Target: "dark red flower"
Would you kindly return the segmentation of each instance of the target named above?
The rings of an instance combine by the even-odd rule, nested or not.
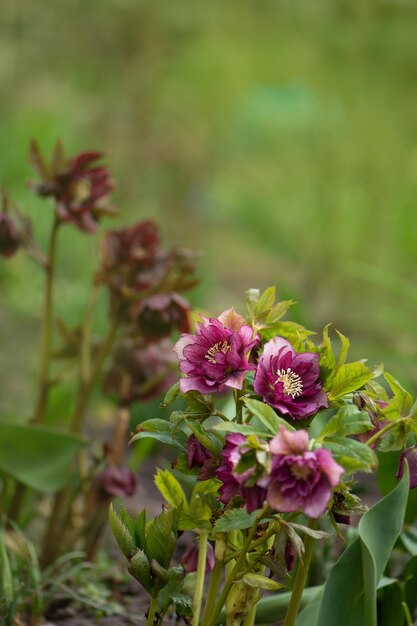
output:
[[[140,302],[137,306],[136,320],[139,328],[143,335],[149,340],[156,340],[171,335],[174,330],[179,330],[183,333],[188,332],[190,328],[188,315],[191,307],[185,300],[175,293],[169,293],[165,294],[158,294],[151,296]]]
[[[64,156],[61,145],[57,143],[50,167],[46,165],[42,156],[36,146],[32,146],[32,160],[44,179],[42,183],[36,185],[36,189],[40,196],[52,197],[55,201],[57,214],[60,221],[64,223],[71,223],[85,232],[92,233],[96,231],[99,218],[103,215],[114,214],[114,210],[110,204],[110,194],[114,188],[114,183],[107,168],[96,163],[103,157],[103,153],[94,151],[81,153],[72,158],[68,159]]]
[[[396,477],[399,480],[403,477],[405,461],[407,461],[409,469],[410,477],[410,489],[417,487],[417,446],[405,450],[400,454],[399,461],[398,469]]]
[[[0,255],[6,258],[9,258],[15,254],[19,248],[21,243],[19,228],[17,223],[10,213],[3,211],[0,214]]]
[[[183,555],[180,562],[184,569],[185,573],[195,572],[197,569],[199,553],[199,543],[195,543],[187,549]],[[215,561],[214,551],[212,546],[209,542],[207,545],[206,561],[206,565],[205,572],[208,573],[213,569]]]
[[[187,446],[187,458],[188,466],[190,469],[196,466],[203,466],[207,459],[211,459],[213,456],[211,452],[205,448],[193,433],[188,439]]]
[[[114,355],[112,365],[105,379],[104,390],[108,393],[115,393],[119,396],[121,404],[128,405],[137,400],[148,400],[159,395],[173,384],[176,378],[175,367],[175,357],[173,353],[171,343],[166,339],[158,343],[144,344],[141,339],[127,338],[119,346]]]
[[[118,467],[113,465],[105,468],[101,474],[97,478],[97,483],[101,491],[110,496],[116,497],[131,496],[135,491],[137,483],[137,479],[134,473],[127,467]]]

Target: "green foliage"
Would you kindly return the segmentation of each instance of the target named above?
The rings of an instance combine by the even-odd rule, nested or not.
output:
[[[345,364],[338,368],[335,374],[325,385],[325,389],[328,394],[330,400],[337,400],[361,388],[374,377],[374,373],[363,363],[358,361],[346,364]]]
[[[360,471],[363,472],[371,472],[377,467],[377,459],[374,452],[367,446],[356,440],[341,436],[335,435],[326,439],[323,444],[325,448],[329,449],[337,462],[344,468],[347,475]]]
[[[248,573],[242,578],[242,582],[250,586],[255,588],[260,589],[271,591],[277,591],[283,588],[285,586],[272,579],[262,575],[253,573]]]
[[[366,411],[361,411],[354,405],[345,405],[339,409],[335,416],[334,416],[326,423],[319,436],[319,440],[336,435],[348,436],[366,432],[374,428],[369,415]]]
[[[130,444],[144,438],[151,438],[182,451],[186,451],[187,447],[187,435],[178,427],[177,427],[166,420],[155,418],[141,423],[139,427],[140,430],[131,439]]]
[[[244,398],[244,402],[251,414],[255,415],[268,430],[273,435],[277,434],[280,425],[282,425],[289,430],[294,430],[294,428],[285,420],[277,415],[273,408],[266,404],[257,400],[248,398]]]
[[[258,511],[247,513],[246,509],[240,508],[227,510],[217,521],[214,528],[215,532],[227,532],[237,530],[241,530],[252,527],[256,519]]]
[[[315,604],[313,615],[311,609],[308,613],[302,612],[296,622],[296,626],[327,626],[334,623],[343,626],[356,626],[361,623],[370,626],[377,626],[377,588],[395,543],[401,531],[407,502],[409,483],[409,475],[407,470],[402,480],[393,491],[370,509],[364,516],[359,525],[359,536],[347,548],[332,569],[327,579],[321,601]]]
[[[22,483],[39,491],[49,493],[55,492],[64,485],[68,477],[69,466],[75,454],[84,443],[79,437],[42,426],[29,426],[4,422],[0,422],[0,470],[16,479]]]
[[[387,372],[384,372],[384,377],[388,383],[393,394],[393,396],[389,401],[389,406],[382,411],[382,415],[387,419],[395,419],[401,417],[405,417],[409,415],[413,404],[413,400],[411,394],[405,390],[395,378]]]
[[[5,622],[5,626],[12,626],[14,621],[16,600],[15,599],[15,588],[8,554],[5,543],[4,537],[5,533],[4,528],[0,527],[0,588],[1,592],[0,597],[0,612],[3,614]]]
[[[167,502],[168,502],[174,507],[182,507],[184,511],[188,511],[188,505],[185,494],[180,484],[170,471],[158,469],[154,480],[158,489]]]

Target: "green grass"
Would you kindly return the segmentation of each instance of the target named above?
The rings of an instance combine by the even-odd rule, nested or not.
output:
[[[59,135],[71,150],[95,147],[106,150],[119,187],[116,197],[123,223],[151,215],[162,220],[166,242],[203,249],[202,270],[206,287],[194,296],[215,312],[240,300],[246,288],[276,283],[282,294],[300,300],[299,319],[318,329],[330,319],[351,338],[355,356],[382,360],[406,383],[417,384],[417,332],[415,326],[417,239],[417,119],[415,112],[417,97],[417,10],[412,2],[329,2],[221,0],[185,2],[138,0],[47,0],[39,4],[24,0],[6,0],[0,16],[0,78],[3,89],[0,104],[0,179],[34,218],[36,234],[44,242],[49,218],[48,208],[33,198],[24,184],[31,175],[26,159],[28,140],[35,135],[48,150]],[[39,321],[40,277],[30,261],[18,258],[0,269],[2,299],[0,316],[2,345],[13,346],[13,359],[22,379],[17,385],[6,348],[0,366],[4,386],[0,407],[11,411],[17,386],[24,400],[32,396],[35,335]],[[61,233],[59,314],[75,323],[87,297],[85,281],[97,251],[95,240],[69,230]],[[406,288],[397,289],[396,276]]]

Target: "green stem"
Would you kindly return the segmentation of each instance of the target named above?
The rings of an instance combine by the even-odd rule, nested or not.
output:
[[[240,554],[232,570],[226,580],[223,590],[217,603],[206,625],[204,626],[215,626],[217,619],[228,596],[231,588],[236,578],[241,574],[241,570],[253,539],[256,533],[259,522],[264,516],[269,507],[268,505],[261,510],[256,519],[245,541]]]
[[[53,283],[56,263],[56,251],[57,235],[59,224],[57,218],[54,223],[51,231],[47,257],[45,290],[41,338],[41,347],[40,364],[38,388],[38,396],[34,413],[31,419],[31,424],[38,424],[43,421],[46,408],[49,390],[49,370],[52,330]]]
[[[254,626],[255,622],[257,607],[257,603],[254,603],[253,605],[246,615],[243,624],[243,626]]]
[[[303,558],[299,560],[299,562],[295,578],[290,601],[283,626],[294,626],[300,607],[303,593],[306,581],[314,544],[314,538],[306,534],[304,542],[304,553]],[[313,529],[317,528],[318,520],[314,519],[310,519],[309,524],[309,528]]]
[[[393,428],[399,423],[403,420],[401,418],[400,420],[396,420],[391,422],[384,427],[376,433],[365,442],[365,445],[370,446],[374,443],[382,436],[387,432]]]
[[[194,593],[193,604],[193,611],[192,626],[199,626],[201,608],[204,586],[206,564],[208,540],[208,531],[203,531],[200,533],[199,544],[199,551]]]
[[[157,598],[153,596],[152,595],[148,612],[147,621],[147,626],[154,626],[155,615],[157,606]]]
[[[204,613],[202,622],[204,626],[212,614],[212,612],[215,604],[219,589],[223,572],[223,561],[216,560],[213,569],[211,573],[210,580]]]

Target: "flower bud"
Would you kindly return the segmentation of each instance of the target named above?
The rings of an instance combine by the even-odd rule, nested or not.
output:
[[[190,469],[196,466],[203,466],[206,460],[214,456],[205,448],[193,433],[189,438],[187,444],[187,448],[188,466]]]
[[[21,244],[18,225],[12,216],[8,212],[2,211],[0,214],[0,255],[6,258],[9,258],[15,254]]]
[[[118,467],[113,465],[105,468],[101,474],[97,477],[97,483],[101,491],[108,496],[118,497],[131,496],[135,491],[137,483],[137,479],[134,473],[127,467]]]
[[[156,340],[170,335],[175,330],[179,330],[183,333],[188,332],[190,329],[188,314],[190,310],[190,305],[176,293],[170,293],[168,294],[159,294],[151,296],[140,302],[137,308],[136,320],[143,335],[149,340]]]
[[[406,460],[409,468],[410,476],[410,489],[417,487],[417,445],[416,447],[405,449],[401,454],[399,458],[399,463],[397,472],[396,477],[399,481],[402,477],[404,472],[404,465]]]
[[[180,562],[183,567],[185,572],[188,573],[194,572],[197,570],[199,551],[199,543],[195,543],[186,550],[182,557]],[[214,553],[212,545],[209,543],[207,544],[206,565],[205,573],[208,573],[213,569],[215,560]]]

